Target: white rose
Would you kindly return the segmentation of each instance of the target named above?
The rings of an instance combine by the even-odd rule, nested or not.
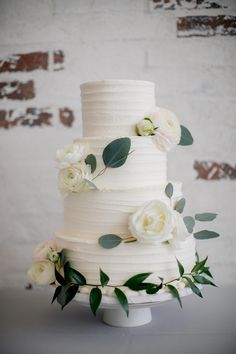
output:
[[[129,228],[133,236],[139,240],[140,242],[156,244],[162,242],[170,240],[173,236],[171,233],[174,225],[173,222],[173,214],[171,209],[164,203],[158,200],[153,200],[153,201],[145,203],[142,207],[137,210],[134,214],[130,216],[129,221]]]
[[[150,118],[146,117],[139,121],[139,122],[136,127],[137,131],[137,134],[141,136],[145,136],[154,135],[155,133],[155,128],[153,124],[153,123]]]
[[[156,127],[154,139],[158,147],[162,151],[169,151],[173,147],[179,143],[181,136],[181,128],[178,119],[175,114],[170,111],[166,109],[157,107],[154,111],[150,112],[148,115],[153,122],[154,126]]]
[[[36,283],[42,285],[50,284],[54,282],[55,280],[55,275],[54,264],[47,260],[41,260],[43,261],[38,261],[34,262],[28,272],[29,277]]]
[[[73,143],[71,144],[66,146],[62,149],[57,150],[56,155],[56,159],[58,163],[58,167],[59,169],[63,169],[81,161],[84,156],[85,151],[85,147],[82,145],[77,143]]]
[[[46,260],[48,257],[49,252],[54,251],[52,252],[56,252],[56,253],[61,251],[61,249],[57,244],[56,240],[54,239],[50,240],[48,240],[44,241],[38,245],[36,247],[34,251],[33,252],[33,258],[36,260]]]
[[[89,187],[85,180],[85,179],[90,180],[91,180],[91,170],[90,166],[85,164],[86,163],[78,163],[74,165],[60,171],[59,174],[59,187],[61,191],[79,192],[80,191],[88,189]]]
[[[180,213],[174,210],[173,211],[174,223],[174,227],[172,232],[173,236],[173,239],[171,240],[171,244],[177,248],[180,248],[181,246],[181,242],[185,241],[187,237],[191,236],[190,235],[187,229],[182,217]]]

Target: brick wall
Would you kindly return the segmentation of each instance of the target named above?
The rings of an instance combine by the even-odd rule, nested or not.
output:
[[[28,282],[25,272],[30,263],[32,250],[37,242],[50,237],[61,226],[63,215],[61,198],[57,189],[57,172],[54,167],[54,156],[56,149],[81,135],[80,96],[79,86],[84,81],[109,78],[142,79],[154,81],[157,85],[157,103],[176,112],[183,123],[192,130],[196,142],[191,148],[185,149],[180,147],[169,154],[169,178],[183,181],[183,189],[188,202],[187,207],[189,212],[215,211],[220,215],[214,228],[222,234],[221,238],[213,241],[198,242],[201,255],[208,254],[219,283],[236,284],[235,268],[236,262],[235,254],[236,240],[234,235],[235,191],[235,162],[236,132],[235,125],[236,103],[235,99],[236,9],[236,1],[178,0],[84,0],[5,1],[1,0],[0,4],[0,175],[1,179],[0,192],[1,225],[0,248],[1,286],[5,285],[22,287]]]

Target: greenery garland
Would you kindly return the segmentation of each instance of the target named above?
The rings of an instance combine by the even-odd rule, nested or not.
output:
[[[176,281],[184,280],[193,292],[200,297],[203,297],[201,292],[197,284],[200,284],[216,286],[211,280],[213,277],[207,265],[206,264],[208,257],[202,260],[201,261],[196,253],[197,259],[190,273],[185,273],[184,267],[178,259],[176,259],[179,271],[179,276],[165,283],[162,277],[158,277],[158,283],[146,282],[144,281],[153,273],[141,273],[133,276],[127,280],[123,285],[108,285],[110,279],[108,275],[100,269],[100,284],[92,284],[88,283],[85,277],[78,271],[71,267],[69,262],[65,258],[65,251],[64,249],[60,252],[58,261],[55,264],[55,275],[56,279],[59,284],[56,288],[52,299],[52,303],[56,300],[60,304],[62,309],[74,298],[76,294],[80,292],[80,288],[85,285],[92,286],[89,296],[89,301],[91,310],[95,316],[102,300],[102,292],[100,287],[108,286],[114,289],[114,293],[117,299],[127,316],[129,315],[129,305],[127,297],[120,287],[126,287],[131,290],[136,291],[145,290],[147,294],[155,294],[163,288],[167,288],[174,298],[176,298],[180,306],[183,307],[178,289],[172,284]]]

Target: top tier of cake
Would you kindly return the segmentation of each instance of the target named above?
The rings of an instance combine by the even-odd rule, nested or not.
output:
[[[101,80],[103,81],[88,82],[81,85],[81,99],[82,109],[83,131],[83,136],[90,137],[98,136],[105,137],[133,136],[136,135],[135,126],[139,120],[145,116],[145,113],[155,106],[155,84],[147,81],[129,80]]]

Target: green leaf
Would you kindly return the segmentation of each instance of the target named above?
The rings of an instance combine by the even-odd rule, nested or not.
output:
[[[181,125],[180,128],[181,126],[181,136],[180,141],[178,145],[186,146],[188,145],[192,145],[193,143],[193,138],[190,132],[185,126]]]
[[[85,162],[86,164],[91,166],[91,173],[92,173],[96,170],[97,164],[96,158],[95,155],[91,154],[90,154],[85,158]]]
[[[196,220],[199,221],[205,222],[206,221],[211,221],[215,219],[217,215],[216,213],[199,213],[201,214],[196,214],[195,217]]]
[[[206,230],[202,230],[202,231],[197,232],[193,234],[195,238],[199,240],[208,239],[215,238],[220,236],[219,234],[213,231]]]
[[[102,287],[103,287],[108,284],[109,280],[110,280],[108,275],[102,271],[101,267],[100,269],[100,280]]]
[[[65,263],[65,251],[63,248],[62,250],[59,254],[60,260],[60,266],[63,267]]]
[[[193,231],[193,229],[195,225],[195,221],[193,217],[191,216],[185,216],[183,219],[184,222],[187,229],[189,233],[192,233]]]
[[[58,296],[61,290],[62,286],[57,286],[59,287],[56,287],[53,297],[51,303],[52,304]]]
[[[73,268],[69,266],[66,265],[68,264],[67,262],[64,268],[65,276],[66,281],[69,282],[74,283],[80,285],[85,285],[86,283],[86,278],[79,272]]]
[[[58,283],[62,285],[65,285],[66,282],[62,275],[57,271],[56,266],[55,269],[55,277]]]
[[[93,189],[98,190],[97,186],[91,181],[85,178],[84,179],[84,180],[89,186],[90,187]]]
[[[106,249],[110,249],[116,247],[122,242],[122,238],[120,236],[113,234],[108,234],[100,237],[98,241],[100,245],[101,246]]]
[[[129,306],[127,298],[125,294],[121,289],[117,288],[115,288],[114,291],[117,298],[123,309],[126,313],[127,317],[129,316]]]
[[[57,301],[61,306],[62,311],[63,309],[75,296],[79,288],[79,285],[75,284],[68,284],[62,286],[60,291],[57,297]]]
[[[124,286],[126,286],[132,290],[141,290],[146,288],[150,283],[142,283],[146,278],[152,274],[153,273],[140,273],[130,278],[125,282]],[[146,285],[143,285],[144,284]]]
[[[197,261],[191,271],[191,273],[196,273],[202,269],[205,265],[208,258],[208,255],[204,260],[200,261]]]
[[[151,284],[146,288],[146,293],[149,294],[156,294],[161,288],[162,290],[163,284],[163,283],[158,284],[160,285],[153,284],[149,283]]]
[[[100,289],[96,287],[97,288],[92,288],[90,292],[89,303],[90,301],[90,307],[94,315],[96,316],[96,313],[98,309],[102,299],[102,293]]]
[[[170,200],[173,194],[173,187],[172,183],[168,183],[165,189],[165,193]]]
[[[178,266],[180,277],[182,277],[184,273],[184,268],[180,261],[176,258]]]
[[[131,142],[130,138],[126,137],[122,137],[124,138],[120,138],[116,139],[110,143],[106,146],[103,152],[103,161],[106,167],[115,168],[117,168],[121,166],[125,163],[130,150]]]
[[[179,293],[176,287],[170,284],[167,284],[167,287],[171,293],[173,297],[175,297],[178,301],[180,305],[181,309],[182,307],[182,303],[181,299],[179,295]]]
[[[208,276],[213,279],[213,275],[211,273],[209,269],[209,267],[204,267],[202,268],[200,273],[206,274]]]
[[[194,293],[200,297],[202,298],[203,297],[201,291],[199,289],[193,282],[189,277],[185,276],[184,277],[187,281],[190,287],[193,292]]]
[[[193,277],[193,278],[197,283],[207,285],[211,285],[216,287],[216,286],[213,282],[206,278],[200,275],[196,275],[194,276]]]
[[[197,261],[198,263],[200,259],[199,256],[198,252],[196,250],[195,255]]]
[[[182,213],[184,209],[186,201],[185,198],[182,198],[178,201],[177,202],[174,208],[177,212]]]

